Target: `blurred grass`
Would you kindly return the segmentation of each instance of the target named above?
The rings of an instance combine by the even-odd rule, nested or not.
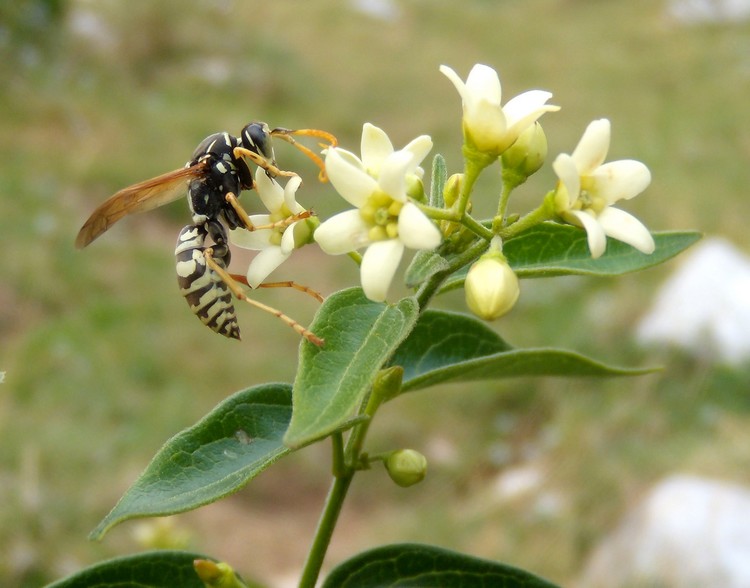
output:
[[[202,137],[219,129],[234,132],[256,117],[274,126],[323,128],[337,134],[342,145],[357,151],[362,122],[383,126],[399,146],[421,133],[430,133],[454,172],[460,164],[459,97],[436,67],[447,62],[464,77],[474,62],[486,62],[500,71],[506,98],[530,88],[550,89],[563,111],[544,118],[551,154],[572,149],[589,120],[606,115],[614,122],[611,159],[636,157],[651,167],[655,180],[646,194],[626,206],[654,229],[695,228],[745,242],[750,205],[746,192],[750,139],[746,103],[750,82],[750,25],[679,27],[665,17],[661,3],[644,0],[602,2],[574,0],[400,2],[398,20],[384,23],[337,2],[214,3],[189,0],[150,3],[22,2],[23,7],[59,6],[60,11],[7,14],[0,42],[0,227],[6,243],[0,271],[0,369],[8,371],[0,401],[0,572],[4,586],[34,586],[103,557],[136,548],[125,527],[99,545],[84,538],[168,436],[191,424],[230,392],[257,382],[293,379],[296,336],[272,317],[240,307],[241,345],[210,334],[179,299],[172,268],[175,235],[188,218],[183,202],[121,223],[83,253],[71,245],[80,223],[97,203],[120,187],[181,166]],[[334,546],[334,558],[352,554],[352,546],[404,540],[428,541],[521,565],[565,584],[575,577],[589,549],[648,484],[671,470],[687,470],[748,483],[748,374],[673,356],[650,357],[627,342],[632,327],[669,267],[606,282],[579,279],[527,282],[518,308],[498,326],[517,345],[561,345],[619,364],[666,363],[663,373],[631,380],[594,381],[524,380],[415,394],[387,407],[371,436],[374,450],[408,444],[435,457],[426,483],[408,493],[390,486],[385,477],[358,486]],[[268,518],[260,540],[277,558],[258,557],[257,572],[268,576],[300,567],[327,478],[327,451],[314,448],[269,471],[234,501],[241,506],[306,517],[303,536]],[[304,249],[277,273],[278,280],[292,278],[327,294],[356,276],[355,270]],[[308,173],[299,198],[325,216],[344,207],[328,187],[316,184],[310,163],[282,143],[276,149],[280,165]],[[500,472],[530,461],[545,473],[544,493],[501,502],[491,490]],[[262,549],[252,542],[229,545],[230,531],[187,516],[196,529],[195,547],[227,559]],[[260,298],[308,322],[316,306],[294,292],[258,292]],[[553,181],[548,167],[519,192],[515,208],[526,209]],[[443,304],[460,309],[460,296],[453,294]]]

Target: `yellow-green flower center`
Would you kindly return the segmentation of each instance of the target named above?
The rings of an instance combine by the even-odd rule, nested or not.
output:
[[[581,189],[577,199],[572,208],[575,210],[587,210],[597,215],[603,211],[608,205],[607,201],[600,195],[596,192],[594,184],[591,178],[587,176],[581,176]]]
[[[360,208],[360,216],[367,224],[369,228],[368,232],[368,236],[371,241],[378,241],[396,238],[398,235],[398,218],[404,203],[395,200],[389,195],[381,191],[377,191],[370,195],[365,205]]]
[[[293,214],[284,203],[281,208],[269,215],[269,224],[280,223],[278,227],[271,229],[272,233],[269,237],[269,243],[273,245],[280,246],[284,232],[289,225],[282,222],[293,216]]]

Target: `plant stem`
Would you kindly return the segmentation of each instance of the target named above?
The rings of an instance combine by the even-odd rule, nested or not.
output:
[[[327,496],[325,506],[318,523],[313,543],[304,566],[299,585],[300,588],[314,588],[318,579],[322,565],[347,493],[355,473],[355,469],[349,469],[340,476],[335,476],[331,487]]]
[[[381,402],[371,394],[369,399],[360,414],[367,415],[367,419],[355,426],[344,448],[342,434],[338,432],[332,435],[333,452],[333,471],[334,479],[326,499],[325,505],[317,526],[312,546],[304,566],[299,585],[300,588],[314,588],[320,573],[322,565],[347,494],[355,473],[360,469],[360,456],[369,427],[371,421]]]
[[[544,221],[552,219],[556,217],[554,202],[554,192],[550,192],[545,197],[541,205],[524,216],[514,223],[502,229],[498,232],[499,236],[505,241],[514,237],[524,231]]]
[[[417,292],[416,297],[421,311],[425,308],[431,299],[435,296],[444,280],[457,270],[476,259],[480,255],[490,246],[486,240],[479,238],[468,248],[460,255],[453,259],[449,267],[445,270],[437,273],[424,282]]]

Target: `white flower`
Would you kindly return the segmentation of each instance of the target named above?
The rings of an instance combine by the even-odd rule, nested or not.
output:
[[[501,85],[496,71],[488,66],[477,63],[470,72],[465,83],[449,66],[442,65],[439,70],[449,78],[461,95],[463,106],[463,128],[466,141],[477,150],[497,157],[515,142],[520,134],[546,112],[559,110],[559,106],[544,104],[553,95],[549,92],[538,90],[527,91],[515,97],[501,107]]]
[[[231,242],[239,247],[260,251],[250,262],[247,272],[248,284],[253,288],[258,287],[266,278],[273,271],[290,256],[295,247],[295,228],[300,220],[287,226],[271,229],[259,229],[251,232],[243,228],[231,230],[229,236]],[[297,176],[290,177],[284,188],[274,180],[268,177],[264,170],[258,168],[255,178],[258,193],[269,214],[250,215],[251,220],[255,226],[268,225],[285,219],[293,215],[306,211],[296,200],[296,192],[301,184],[301,179]]]
[[[631,199],[643,191],[651,182],[650,170],[642,163],[634,160],[621,160],[604,164],[610,142],[610,122],[605,118],[590,123],[572,154],[559,154],[552,166],[560,180],[556,189],[555,198],[556,211],[567,222],[582,227],[586,230],[589,247],[593,258],[601,257],[606,248],[606,237],[609,236],[629,244],[644,253],[649,254],[655,250],[655,243],[647,228],[635,217],[611,205],[622,199]]]
[[[362,287],[368,298],[377,301],[385,300],[387,292],[406,247],[414,249],[432,249],[441,243],[441,234],[433,223],[407,196],[408,184],[422,172],[418,166],[432,148],[431,138],[425,135],[416,138],[401,150],[395,151],[388,136],[380,129],[366,122],[363,128],[361,148],[362,160],[351,152],[338,148],[327,149],[325,162],[326,172],[333,186],[346,200],[357,208],[337,214],[321,224],[315,232],[315,239],[326,253],[336,255],[350,252],[362,247],[367,247],[362,259],[361,270]]]

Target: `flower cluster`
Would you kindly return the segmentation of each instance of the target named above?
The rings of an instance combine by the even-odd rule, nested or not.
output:
[[[273,227],[252,232],[232,230],[231,240],[242,247],[261,250],[248,267],[247,282],[255,288],[299,246],[314,241],[330,255],[349,254],[360,263],[361,285],[366,296],[375,301],[384,301],[406,250],[432,250],[440,246],[440,255],[458,254],[472,241],[486,244],[484,250],[462,264],[473,264],[465,279],[467,306],[477,315],[489,321],[505,314],[514,306],[519,294],[518,279],[502,252],[502,242],[543,221],[563,222],[584,228],[592,259],[604,255],[607,237],[618,239],[649,255],[655,248],[653,237],[638,219],[612,205],[640,194],[650,184],[650,172],[644,164],[630,159],[605,163],[610,141],[610,123],[606,118],[592,122],[571,154],[558,154],[552,165],[559,181],[537,209],[520,218],[505,215],[509,194],[542,167],[547,154],[547,140],[539,121],[543,114],[561,109],[548,103],[553,94],[539,89],[524,92],[503,104],[500,79],[493,68],[477,63],[464,82],[452,68],[444,65],[439,68],[455,87],[461,97],[464,171],[452,175],[441,189],[441,198],[435,199],[432,185],[429,206],[426,202],[421,164],[434,146],[430,137],[423,134],[397,150],[384,130],[366,122],[363,127],[359,156],[335,145],[324,150],[326,174],[334,188],[354,208],[338,213],[316,226],[316,221],[279,222],[304,212],[294,197],[301,181],[293,176],[283,187],[263,173],[256,174],[258,191],[270,214],[252,216],[252,222]],[[479,173],[497,160],[501,163],[503,186],[496,216],[489,221],[478,221],[470,216],[474,184]]]

